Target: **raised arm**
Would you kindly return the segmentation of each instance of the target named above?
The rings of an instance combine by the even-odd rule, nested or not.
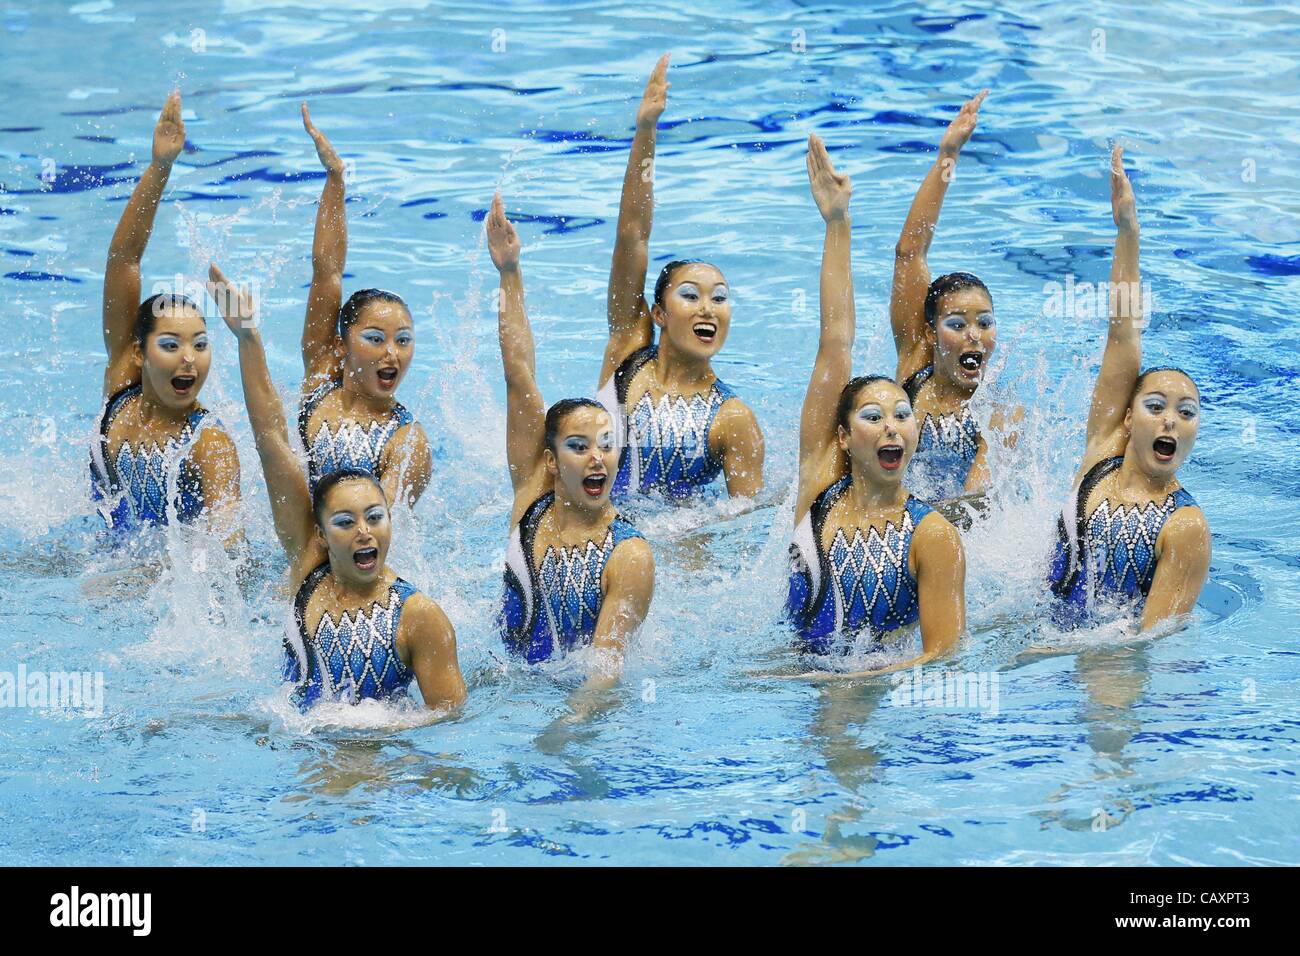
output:
[[[666,106],[668,54],[664,54],[657,63],[647,83],[636,119],[636,128],[623,183],[615,243],[607,295],[607,312],[609,336],[600,383],[607,380],[628,355],[652,341],[653,329],[650,311],[644,296],[654,204],[653,187],[656,129],[658,121]]]
[[[500,193],[494,196],[486,221],[489,252],[500,276],[499,299],[499,336],[507,390],[507,457],[512,486],[516,490],[534,475],[541,462],[544,448],[545,407],[536,378],[534,341],[525,309],[522,277],[519,265],[520,244],[516,231],[505,215]]]
[[[855,311],[850,259],[851,225],[848,209],[852,188],[848,175],[835,172],[822,140],[814,134],[810,137],[806,161],[812,193],[826,225],[820,277],[820,328],[818,350],[802,409],[800,429],[799,498],[796,521],[806,509],[805,496],[818,493],[827,454],[836,441],[836,409],[840,393],[851,377],[851,352],[855,335]]]
[[[307,105],[303,102],[301,110],[304,127],[315,143],[319,160],[326,171],[326,178],[316,216],[312,253],[312,279],[308,297],[301,344],[304,369],[304,391],[320,380],[333,378],[341,371],[342,347],[337,334],[338,315],[342,304],[342,280],[347,251],[347,229],[345,209],[344,164],[326,137],[312,124]]]
[[[185,133],[181,112],[181,96],[178,89],[169,95],[154,129],[151,161],[135,187],[112,237],[106,261],[102,316],[104,340],[108,358],[105,380],[105,393],[117,385],[129,363],[135,320],[140,302],[141,285],[141,262],[151,234],[163,191],[169,178],[173,163],[183,149]]]
[[[1094,389],[1087,425],[1087,447],[1084,469],[1107,452],[1106,446],[1122,426],[1131,395],[1140,371],[1141,357],[1142,298],[1140,290],[1139,249],[1139,230],[1132,188],[1123,167],[1123,148],[1117,145],[1111,153],[1111,206],[1117,232],[1110,276],[1108,333],[1101,366]]]
[[[315,526],[310,493],[303,470],[290,445],[283,407],[272,383],[257,325],[254,303],[247,291],[231,284],[216,265],[211,264],[209,274],[208,290],[238,341],[242,384],[247,408],[269,495],[276,533],[292,565],[298,565],[315,538]]]
[[[947,128],[941,140],[938,155],[915,196],[896,247],[890,314],[898,361],[897,377],[901,382],[932,360],[932,346],[926,335],[924,304],[931,278],[927,257],[948,186],[953,176],[960,151],[970,138],[976,125],[979,108],[988,92],[984,90],[965,103]]]

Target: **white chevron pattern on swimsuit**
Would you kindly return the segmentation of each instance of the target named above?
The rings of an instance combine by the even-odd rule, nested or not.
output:
[[[855,529],[850,543],[842,528],[836,531],[828,555],[838,608],[837,619],[842,626],[847,623],[856,598],[860,598],[868,620],[879,601],[883,599],[888,607],[888,615],[897,617],[897,604],[904,588],[908,547],[913,528],[912,515],[904,509],[899,527],[888,521],[883,534],[871,527],[865,540],[859,527]]]
[[[553,634],[557,640],[572,628],[580,630],[595,623],[598,617],[601,597],[600,581],[604,566],[614,547],[614,534],[609,530],[600,546],[591,541],[572,548],[549,546],[545,554],[538,573]]]
[[[1099,583],[1106,581],[1125,588],[1127,574],[1131,572],[1135,588],[1154,566],[1156,542],[1164,523],[1177,507],[1171,494],[1160,504],[1148,502],[1142,507],[1120,505],[1112,509],[1109,499],[1104,498],[1088,519],[1086,526],[1086,543],[1089,560],[1101,563]]]
[[[337,431],[331,431],[328,421],[322,423],[312,440],[311,458],[320,465],[322,471],[332,471],[346,463],[367,463],[372,471],[377,470],[382,453],[389,439],[399,426],[394,416],[381,421],[372,421],[364,425],[354,420],[339,421]]]
[[[964,406],[960,414],[952,413],[943,413],[936,416],[927,413],[921,425],[923,437],[928,437],[931,443],[957,452],[965,460],[973,459],[978,450],[978,428],[969,407]]]
[[[177,459],[177,453],[190,439],[193,429],[187,424],[179,436],[168,438],[162,447],[154,440],[147,446],[134,447],[128,440],[122,442],[114,459],[114,466],[120,486],[119,493],[129,496],[134,513],[140,516],[148,511],[161,516],[165,513],[168,490],[168,473]]]
[[[703,456],[708,449],[708,430],[713,412],[724,402],[720,390],[715,387],[704,395],[696,394],[688,400],[681,396],[662,396],[656,402],[647,391],[638,402],[630,418],[628,442],[647,458],[641,462],[641,474],[647,472],[652,461],[658,464],[661,475],[672,474],[672,466],[680,464],[681,468]]]
[[[394,626],[394,614],[398,605],[397,590],[389,588],[386,605],[372,603],[370,615],[363,610],[343,614],[337,625],[328,613],[323,614],[318,624],[313,642],[324,692],[334,699],[342,692],[354,699],[368,676],[376,687],[383,688],[387,674],[398,664]],[[337,682],[330,661],[337,654],[342,661],[342,669]],[[375,670],[376,656],[380,657],[381,670]],[[375,654],[377,644],[382,655]]]

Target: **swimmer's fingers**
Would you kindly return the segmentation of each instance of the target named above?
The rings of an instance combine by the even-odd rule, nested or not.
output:
[[[221,269],[214,263],[210,263],[207,290],[221,313],[227,325],[236,336],[246,335],[256,327],[255,308],[252,295],[246,287],[240,287],[230,282]]]
[[[851,181],[847,175],[836,171],[823,142],[816,134],[810,134],[807,160],[811,187],[818,209],[826,220],[841,218],[846,215],[852,191]]]
[[[154,131],[152,153],[153,161],[169,164],[175,160],[184,147],[185,133],[181,109],[181,95],[178,89],[171,92],[160,114]]]
[[[304,101],[301,105],[301,111],[304,127],[309,136],[313,139],[321,164],[329,172],[342,173],[344,169],[344,164],[327,137],[315,126],[311,119],[307,103]]]
[[[1136,216],[1135,199],[1131,184],[1123,165],[1123,147],[1117,144],[1113,147],[1111,155],[1111,194],[1112,212],[1116,225],[1122,227],[1131,227],[1136,225]]]
[[[667,91],[671,84],[667,83],[666,76],[670,55],[666,52],[658,61],[648,80],[637,115],[637,123],[642,126],[656,123],[666,108]]]
[[[494,195],[492,204],[485,219],[485,223],[490,256],[495,266],[500,270],[516,267],[519,260],[520,244],[516,230],[505,214],[500,192]]]
[[[957,115],[950,123],[941,139],[940,148],[941,154],[954,157],[969,140],[976,126],[980,106],[989,91],[985,89],[964,103]]]

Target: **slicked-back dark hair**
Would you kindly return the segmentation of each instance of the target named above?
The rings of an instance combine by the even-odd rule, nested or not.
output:
[[[841,391],[837,405],[836,418],[837,424],[847,431],[849,428],[848,419],[852,412],[857,397],[861,390],[872,383],[884,381],[901,388],[892,377],[881,374],[873,374],[855,377],[848,382]]]
[[[571,412],[581,408],[592,408],[602,411],[607,411],[600,402],[587,398],[569,398],[557,401],[546,411],[544,434],[544,446],[551,450],[553,454],[557,452],[557,444],[559,431],[564,418]]]
[[[340,339],[346,341],[349,329],[357,322],[366,306],[376,302],[387,302],[399,305],[410,314],[409,308],[400,296],[392,292],[374,288],[355,291],[341,307],[338,318],[338,332]]]
[[[977,288],[985,292],[992,304],[992,296],[984,282],[972,273],[962,272],[955,272],[936,277],[928,287],[924,303],[924,313],[926,321],[932,329],[936,324],[939,301],[946,294],[968,288]]]
[[[165,311],[169,309],[187,308],[193,310],[203,319],[203,312],[193,300],[183,294],[161,293],[150,296],[143,301],[138,308],[133,332],[135,340],[143,351],[149,336],[155,330],[158,317]]]
[[[721,273],[717,266],[702,259],[693,258],[669,261],[662,269],[655,283],[653,299],[653,304],[663,307],[664,301],[664,296],[676,270],[684,266],[692,264],[704,264],[716,269]]]
[[[328,473],[319,480],[312,491],[312,509],[317,526],[323,528],[322,512],[328,492],[344,481],[357,480],[366,480],[377,488],[386,505],[388,501],[382,486],[375,476],[367,470],[356,468],[343,468]]]
[[[1189,373],[1179,367],[1171,366],[1156,366],[1141,371],[1135,383],[1129,399],[1130,407],[1136,399],[1146,378],[1153,373],[1162,372],[1174,372],[1182,375],[1188,379],[1196,390],[1199,399],[1199,386]]]

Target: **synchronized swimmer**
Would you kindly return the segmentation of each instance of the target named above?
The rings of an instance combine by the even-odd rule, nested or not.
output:
[[[862,678],[951,654],[966,632],[966,558],[961,535],[938,507],[995,488],[988,442],[1014,450],[1024,408],[996,406],[982,431],[971,407],[997,343],[992,297],[985,283],[967,271],[930,278],[928,252],[955,161],[974,132],[985,90],[964,104],[940,140],[937,159],[914,198],[895,251],[890,318],[898,359],[895,375],[853,375],[851,356],[856,330],[851,257],[851,181],[835,168],[820,137],[809,136],[806,164],[812,196],[824,222],[818,346],[802,408],[785,618],[807,679]],[[682,503],[699,498],[721,477],[731,497],[752,498],[764,488],[764,436],[752,411],[711,367],[729,332],[732,310],[727,281],[717,266],[694,258],[669,261],[646,298],[656,132],[668,91],[666,55],[657,62],[642,96],[623,185],[607,298],[609,333],[596,397],[568,397],[546,407],[538,383],[533,335],[525,307],[519,239],[498,193],[484,219],[488,250],[499,275],[498,331],[506,388],[507,462],[513,496],[498,624],[506,653],[528,667],[587,649],[597,664],[579,693],[600,691],[618,680],[626,648],[647,617],[654,593],[655,555],[632,517],[646,496]],[[437,603],[387,567],[394,505],[414,506],[431,479],[429,437],[394,394],[413,361],[413,316],[399,295],[375,288],[342,294],[346,242],[344,163],[302,105],[302,119],[326,173],[312,244],[312,278],[302,336],[304,376],[297,424],[305,460],[292,447],[283,408],[271,380],[252,299],[211,266],[208,290],[237,341],[245,402],[293,592],[293,626],[286,630],[284,676],[298,705],[402,698],[413,681],[430,710],[454,714],[466,698],[453,626]],[[1090,624],[1108,607],[1144,631],[1191,613],[1208,574],[1211,544],[1206,518],[1176,476],[1196,441],[1200,391],[1185,371],[1165,367],[1140,370],[1142,321],[1136,204],[1118,146],[1111,155],[1111,205],[1117,231],[1111,274],[1109,330],[1088,418],[1085,452],[1059,523],[1059,542],[1044,580],[1054,624],[1066,630]],[[141,296],[140,264],[172,165],[185,143],[178,91],[170,96],[155,128],[152,160],[133,192],[110,244],[104,290],[105,400],[91,459],[92,497],[110,530],[182,522],[201,525],[231,547],[239,546],[239,461],[229,433],[197,402],[212,359],[203,312],[184,295]],[[849,670],[865,653],[871,670]],[[575,696],[575,716],[590,712]]]
[[[105,270],[102,329],[108,358],[103,381],[104,404],[98,420],[98,433],[91,445],[91,493],[106,527],[117,536],[148,526],[204,522],[230,547],[243,538],[238,522],[240,471],[236,448],[226,429],[197,401],[211,364],[210,343],[203,311],[184,294],[153,294],[141,302],[141,263],[172,166],[186,144],[179,91],[170,94],[154,129],[151,161],[134,189],[111,240]]]

